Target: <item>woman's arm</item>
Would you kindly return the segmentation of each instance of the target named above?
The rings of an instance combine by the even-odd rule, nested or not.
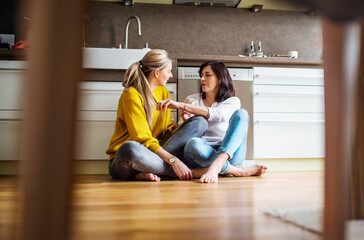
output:
[[[123,105],[125,112],[125,120],[127,128],[132,140],[136,141],[142,144],[150,150],[155,153],[163,159],[166,163],[170,164],[169,161],[174,156],[162,148],[159,144],[158,140],[153,137],[149,126],[146,120],[145,110],[143,109],[141,99],[137,96],[132,96],[129,98],[123,100]],[[176,158],[175,162],[171,165],[173,169],[177,175],[180,179],[192,179],[192,172],[183,162]]]
[[[161,111],[165,111],[167,108],[176,109],[181,109],[186,112],[193,113],[191,114],[202,116],[208,119],[210,116],[208,107],[203,106],[199,106],[182,102],[177,102],[170,99],[166,99],[161,101],[160,101],[157,106],[157,110]]]
[[[171,165],[174,171],[181,180],[185,180],[192,179],[192,173],[190,169],[180,160],[176,157],[171,154],[162,148],[159,148],[156,153],[159,157],[160,157],[167,163]],[[175,158],[175,161],[172,163],[171,164],[169,160],[172,158]]]

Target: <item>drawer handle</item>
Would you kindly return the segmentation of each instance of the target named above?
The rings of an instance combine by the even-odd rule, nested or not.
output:
[[[325,123],[325,120],[258,120],[254,122],[254,124],[267,123]]]
[[[305,92],[292,93],[282,92],[255,92],[254,95],[304,95],[315,96],[324,95],[324,93],[316,93],[310,92],[312,93],[308,92],[307,93]]]

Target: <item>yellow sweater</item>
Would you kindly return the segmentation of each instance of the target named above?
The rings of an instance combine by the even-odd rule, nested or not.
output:
[[[160,148],[159,141],[163,139],[168,133],[174,130],[176,124],[171,119],[170,109],[164,112],[163,113],[154,109],[152,125],[150,128],[146,119],[146,114],[144,108],[144,101],[142,97],[134,87],[130,87],[123,92],[119,100],[119,103],[117,111],[117,118],[115,124],[115,129],[110,141],[109,147],[106,152],[109,156],[109,159],[114,158],[116,152],[121,145],[126,142],[132,140],[140,143],[153,152],[155,152]],[[165,87],[161,86],[155,89],[153,93],[158,102],[164,99],[170,98],[168,90]]]

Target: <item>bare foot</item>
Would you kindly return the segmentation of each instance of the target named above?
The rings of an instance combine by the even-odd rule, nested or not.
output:
[[[137,180],[144,181],[154,181],[159,182],[161,178],[156,175],[152,173],[139,172],[135,177]]]
[[[201,176],[199,182],[204,183],[211,183],[218,182],[218,178],[219,170],[210,166],[207,170],[207,172]]]
[[[261,176],[266,172],[267,168],[266,166],[257,164],[254,164],[254,165],[247,167],[235,166],[231,166],[231,167],[228,173],[231,173],[233,176],[238,177],[257,176]]]

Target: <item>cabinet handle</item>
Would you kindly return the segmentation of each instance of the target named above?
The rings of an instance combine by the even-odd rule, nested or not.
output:
[[[254,95],[311,95],[315,96],[324,95],[324,93],[320,93],[306,92],[289,93],[285,92],[255,92]]]
[[[325,123],[325,120],[258,120],[253,122],[255,123],[253,124],[268,123]]]

